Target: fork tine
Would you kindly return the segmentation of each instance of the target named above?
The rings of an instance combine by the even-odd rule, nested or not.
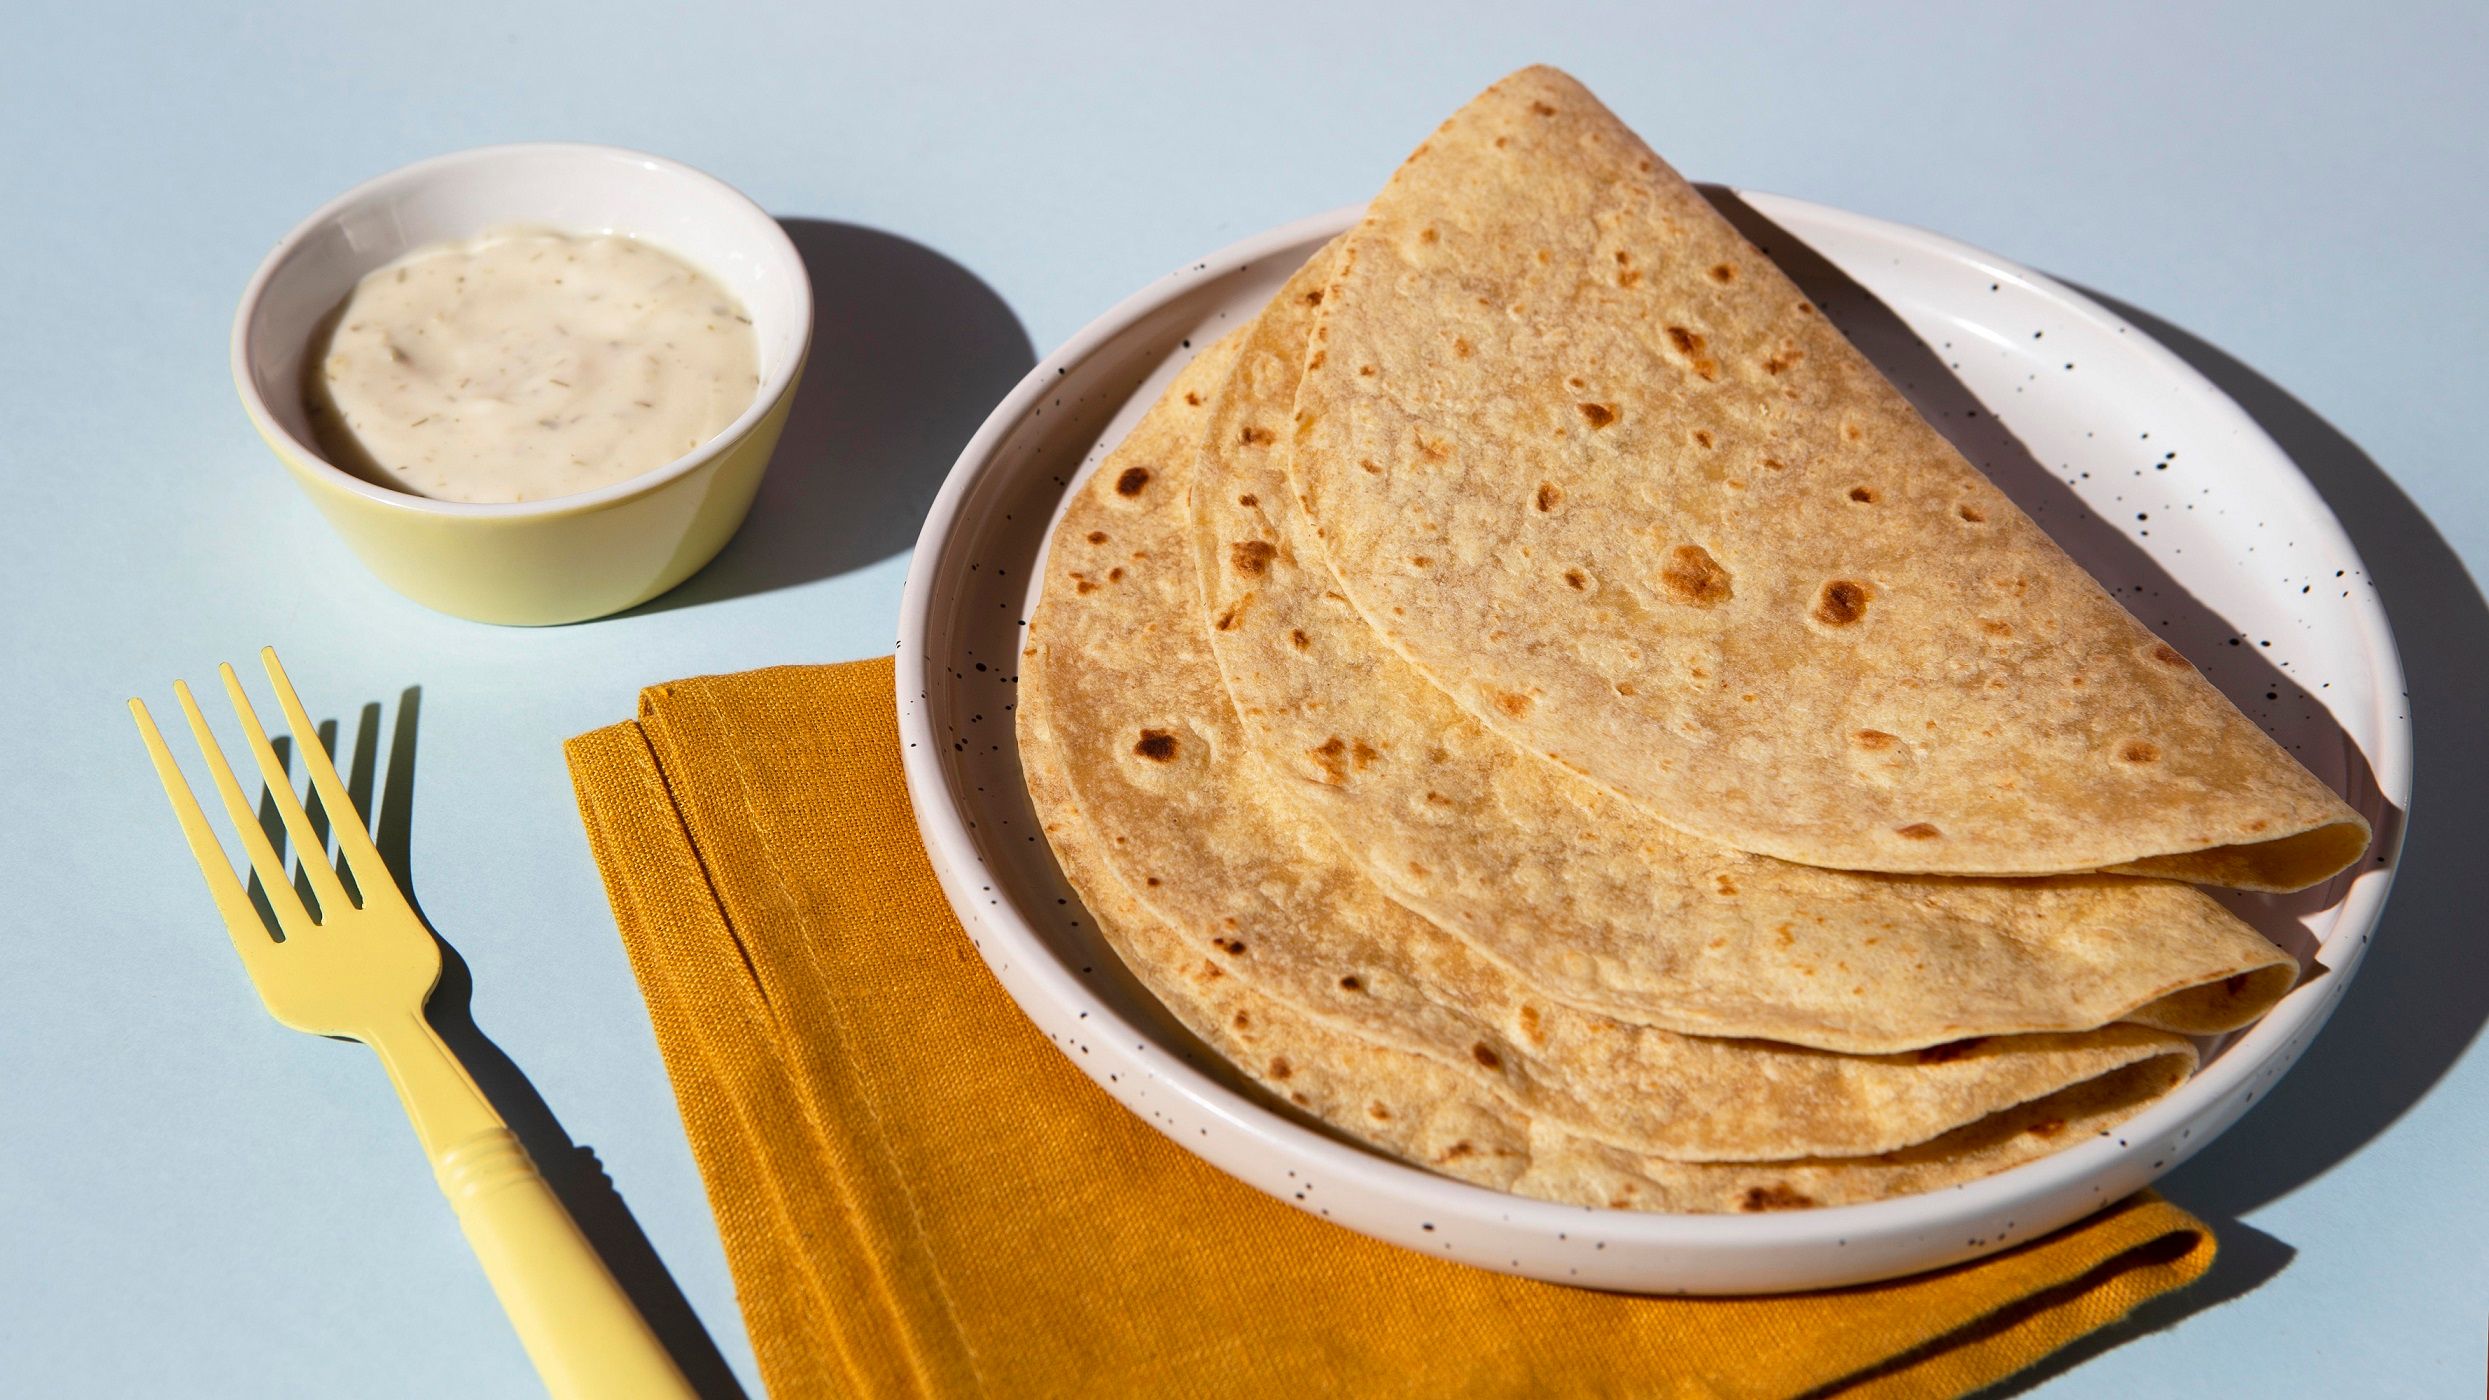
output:
[[[240,719],[263,779],[297,850],[301,870],[309,876],[317,901],[323,910],[343,910],[352,906],[330,861],[325,840],[315,831],[292,785],[292,779],[279,762],[231,664],[220,664],[219,672],[230,701]],[[296,746],[307,755],[322,754],[314,731],[296,730]]]
[[[272,647],[262,649],[261,659],[291,730],[297,737],[313,735],[299,744],[313,784],[337,834],[339,848],[361,889],[395,888],[395,878],[374,843],[363,815],[358,811],[325,746],[319,742],[311,722]]]
[[[248,970],[256,978],[276,944],[259,934],[263,927],[257,911],[230,864],[208,820],[168,748],[152,716],[142,702],[134,698],[128,703],[165,791],[231,937]],[[246,829],[256,830],[255,824],[245,823]]]
[[[193,735],[209,767],[213,783],[242,840],[268,902],[287,938],[301,937],[317,925],[286,875],[284,862],[269,839],[186,682],[175,681],[175,693]]]

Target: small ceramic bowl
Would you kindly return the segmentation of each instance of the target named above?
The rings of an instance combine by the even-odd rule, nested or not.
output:
[[[708,175],[660,157],[590,144],[526,144],[481,148],[422,161],[368,181],[319,209],[283,239],[251,279],[231,335],[232,372],[249,417],[279,458],[367,566],[392,588],[422,604],[462,617],[503,624],[556,624],[603,616],[648,600],[682,582],[717,554],[745,516],[780,434],[809,345],[813,312],[809,281],[795,246],[774,218],[736,190]],[[744,304],[755,328],[761,382],[755,400],[731,425],[694,451],[652,471],[593,491],[539,501],[480,504],[427,499],[374,483],[331,464],[314,443],[301,391],[305,359],[317,326],[365,274],[421,246],[514,226],[635,235],[701,269]]]

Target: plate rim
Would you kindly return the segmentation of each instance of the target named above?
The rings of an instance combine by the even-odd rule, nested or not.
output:
[[[2381,918],[2408,825],[2412,764],[2410,714],[2391,703],[2403,693],[2401,660],[2380,598],[2372,587],[2355,594],[2354,624],[2364,644],[2379,718],[2376,751],[2363,750],[2381,795],[2402,817],[2375,833],[2377,862],[2348,873],[2334,932],[2317,946],[2334,989],[2313,998],[2296,991],[2186,1082],[2122,1126],[2118,1149],[2099,1138],[1970,1182],[1881,1201],[1762,1214],[1672,1214],[1556,1204],[1447,1178],[1296,1123],[1229,1088],[1173,1052],[1150,1053],[1151,1031],[1128,1022],[1055,957],[1017,908],[981,903],[963,872],[982,868],[982,858],[951,795],[926,703],[933,660],[924,645],[946,550],[961,529],[961,509],[1009,437],[1065,373],[1209,276],[1222,276],[1353,225],[1366,206],[1355,203],[1282,223],[1184,263],[1113,304],[1037,363],[995,407],[959,455],[929,511],[910,560],[900,614],[896,677],[904,773],[928,857],[984,962],[1026,1016],[1047,1029],[1022,987],[1115,1036],[1098,1036],[1098,1054],[1072,1054],[1051,1030],[1048,1038],[1090,1079],[1131,1108],[1122,1073],[1146,1078],[1276,1156],[1449,1218],[1490,1228],[1580,1232],[1589,1217],[1601,1238],[1654,1250],[1794,1247],[1928,1233],[2023,1200],[2038,1202],[2117,1170],[2123,1146],[2223,1110],[2223,1100],[2244,1091],[2247,1102],[2293,1063],[2339,1002]],[[2270,473],[2345,560],[2360,560],[2346,529],[2298,464],[2234,399],[2157,339],[2070,285],[1994,253],[1926,229],[1784,195],[1721,185],[1774,222],[1838,226],[1851,236],[1903,244],[2021,285],[2124,341],[2281,470]],[[1283,1203],[1309,1210],[1159,1119],[1134,1109],[1136,1116],[1190,1154]],[[2028,1239],[2036,1230],[1905,1269],[1835,1275],[1844,1283],[1916,1272]],[[2185,1142],[2167,1170],[2226,1130],[2244,1103],[2224,1123]],[[1462,1254],[1461,1261],[1543,1279],[1548,1272]],[[1326,1215],[1334,1223],[1408,1245],[1357,1221]],[[2095,1198],[2102,1206],[2129,1193],[2130,1187]]]

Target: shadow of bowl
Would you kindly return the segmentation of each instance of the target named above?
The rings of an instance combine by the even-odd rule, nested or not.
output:
[[[803,260],[815,299],[815,332],[810,356],[775,457],[744,525],[715,561],[682,585],[626,615],[639,615],[774,591],[852,572],[907,550],[957,453],[994,405],[1036,363],[1035,347],[1007,303],[975,274],[939,252],[900,236],[857,225],[805,218],[781,220]]]

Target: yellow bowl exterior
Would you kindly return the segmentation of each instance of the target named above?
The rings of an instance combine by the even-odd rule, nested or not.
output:
[[[388,491],[381,500],[341,481],[334,469],[305,459],[296,445],[253,415],[265,441],[366,566],[392,588],[416,602],[459,617],[506,625],[551,625],[603,617],[654,598],[687,579],[722,549],[746,515],[781,434],[802,370],[800,364],[771,408],[737,441],[703,447],[705,461],[644,491],[564,509],[550,501],[542,511],[511,515],[451,513],[428,508],[422,499]]]

